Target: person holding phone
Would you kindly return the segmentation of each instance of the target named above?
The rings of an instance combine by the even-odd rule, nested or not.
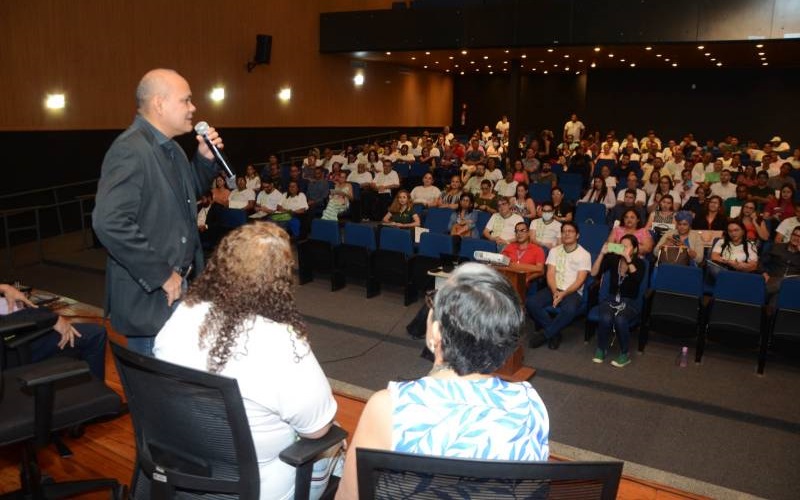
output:
[[[662,252],[666,253],[671,252],[678,254],[682,251],[686,252],[690,261],[694,261],[696,265],[702,264],[704,255],[704,245],[702,239],[698,234],[691,231],[691,226],[694,218],[691,212],[685,210],[675,213],[675,228],[664,233],[655,247],[654,254],[659,262],[677,263],[678,262],[664,261],[662,257]],[[677,247],[678,251],[670,250]]]
[[[636,300],[641,282],[644,277],[644,264],[638,254],[639,245],[635,235],[624,235],[619,243],[604,244],[590,271],[593,277],[608,275],[602,279],[609,279],[609,297],[599,305],[599,319],[597,329],[597,346],[592,362],[603,363],[607,355],[610,335],[615,332],[619,341],[620,355],[611,362],[612,366],[621,368],[631,363],[629,355],[630,324],[640,314]]]

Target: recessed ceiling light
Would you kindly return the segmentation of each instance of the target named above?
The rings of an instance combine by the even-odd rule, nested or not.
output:
[[[449,73],[450,71],[450,69],[446,69],[446,73]]]
[[[508,54],[509,52],[509,50],[505,50],[504,53]]]
[[[552,53],[554,50],[555,49],[549,48],[548,47],[547,52]]]
[[[218,102],[223,101],[225,98],[225,91],[224,87],[214,87],[210,93],[210,97],[213,101]]]
[[[596,67],[596,63],[592,62],[594,63],[591,63],[591,67],[594,68]]]
[[[461,70],[460,75],[464,75],[465,73],[466,72],[462,71]]]
[[[478,72],[480,71],[480,68],[475,68],[475,71]]]
[[[548,74],[548,70],[544,70],[543,72],[544,74]]]
[[[385,52],[385,55],[391,55],[391,53],[392,52],[389,51]]]
[[[552,64],[554,65],[552,66],[557,68],[559,65],[557,64]]]
[[[570,69],[568,66],[564,68],[565,71],[569,71]]]
[[[668,62],[672,59],[668,58],[663,59],[667,62]]]
[[[697,46],[698,51],[699,50],[703,50],[705,47],[702,45],[698,45],[700,46]]]
[[[454,56],[449,56],[449,60],[453,60],[454,58]]]
[[[503,68],[503,71],[506,72],[507,70],[507,68]]]
[[[761,57],[760,60],[765,61],[768,59],[765,57]]]
[[[710,60],[713,62],[714,61],[716,61],[716,58],[711,58]]]
[[[460,66],[457,64],[455,64],[454,67],[457,68]]]
[[[291,88],[286,87],[281,89],[278,94],[278,98],[282,101],[286,102],[290,100],[292,95]]]
[[[486,66],[488,67],[486,68],[492,68],[492,65],[490,64]]]
[[[521,63],[520,68],[524,68],[524,65],[522,64]]]
[[[489,71],[489,74],[492,75],[493,75],[493,71]]]
[[[428,68],[428,65],[424,65],[423,68],[426,69]]]
[[[581,71],[576,71],[575,73],[576,75],[580,75],[581,73]]]
[[[509,61],[505,60],[504,59],[503,64],[508,64],[508,62]]]
[[[762,62],[762,66],[768,66],[769,63],[767,62]]]
[[[570,57],[570,56],[569,54],[565,54],[563,57],[566,59]]]
[[[413,56],[412,55],[411,60],[416,60],[416,58],[417,57]]]
[[[756,47],[758,48],[762,48],[765,46],[762,44],[757,44]]]
[[[651,46],[647,46],[646,48],[645,46],[645,50],[649,51],[653,49],[652,48]]]
[[[490,57],[487,56],[483,56],[483,59],[486,60]]]
[[[430,55],[431,54],[428,50],[427,52],[426,50],[425,55]]]
[[[765,54],[765,52],[759,52],[758,55],[760,56],[764,56]]]
[[[663,56],[660,54],[656,54],[656,58],[657,57],[661,58]]]
[[[630,67],[636,67],[636,63],[630,63]]]
[[[716,65],[717,66],[719,67],[723,65],[723,63],[721,62],[717,62]]]
[[[528,55],[525,54],[521,55],[522,60],[523,59],[525,59],[528,57],[526,56]]]
[[[595,47],[594,50],[595,52],[599,52],[601,50],[600,47]]]
[[[678,63],[672,63],[673,68],[674,67],[677,67],[678,65]]]
[[[545,61],[543,60],[539,60],[539,63],[543,64]]]
[[[705,54],[704,52],[704,56],[708,57],[709,56],[712,54],[710,52],[706,52]]]
[[[626,59],[622,58],[621,60],[620,58],[620,62],[626,62]]]
[[[473,60],[474,61],[470,61],[470,64],[475,64],[475,61]]]
[[[439,64],[439,61],[435,61],[434,64]]]
[[[52,110],[61,109],[65,108],[65,95],[61,93],[57,94],[50,94],[46,95],[45,102],[45,107]]]
[[[468,53],[467,50],[462,50],[461,53],[462,55],[466,55]]]
[[[537,71],[537,68],[533,67],[535,68],[531,68],[531,71]]]
[[[609,53],[608,56],[610,58],[614,58],[614,54],[613,53]]]
[[[578,61],[579,63],[583,63],[585,61],[583,59],[579,59]]]

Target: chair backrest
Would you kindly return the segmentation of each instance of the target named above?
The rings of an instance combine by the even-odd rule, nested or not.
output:
[[[223,206],[219,213],[219,221],[221,225],[227,228],[232,229],[238,228],[246,223],[248,219],[247,213],[241,209],[235,209],[224,207]]]
[[[397,172],[398,176],[402,179],[408,177],[410,172],[410,164],[402,162],[398,162],[393,165],[393,170]]]
[[[566,184],[560,187],[562,190],[564,195],[564,199],[573,203],[577,202],[581,197],[581,184]]]
[[[581,174],[565,172],[558,175],[558,185],[563,189],[564,186],[570,185],[574,185],[581,186],[583,182],[583,178]]]
[[[622,471],[623,462],[537,462],[476,460],[456,458],[447,458],[358,448],[356,452],[357,456],[359,499],[370,500],[377,498],[408,498],[407,492],[414,491],[414,498],[469,498],[473,499],[536,498],[563,499],[572,498],[612,500],[616,497]]]
[[[576,208],[574,221],[579,224],[583,223],[586,224],[606,224],[606,206],[602,203],[579,203]]]
[[[603,167],[603,166],[607,166],[613,170],[613,169],[616,165],[616,161],[612,159],[598,159],[595,165],[596,172],[599,172],[599,169]]]
[[[488,222],[492,215],[486,211],[478,210],[477,212],[478,216],[477,219],[476,228],[478,235],[482,235],[485,228]]]
[[[423,177],[426,173],[430,172],[430,168],[428,164],[419,162],[416,162],[412,164],[410,171],[410,176],[415,177]]]
[[[463,237],[461,240],[461,244],[458,256],[471,261],[474,260],[474,251],[483,251],[497,253],[497,246],[495,242],[484,239]]]
[[[448,208],[430,207],[427,212],[424,223],[424,227],[435,233],[447,233],[450,219],[453,210]]]
[[[607,240],[611,229],[605,224],[600,224],[578,223],[580,233],[579,238],[579,244],[585,248],[592,256],[593,260],[598,255],[603,245]]]
[[[361,199],[361,186],[359,183],[355,182],[349,182],[352,188],[353,200],[356,201]]]
[[[406,229],[388,227],[382,227],[380,231],[380,238],[379,249],[404,253],[407,257],[414,254],[412,231]]]
[[[765,303],[766,293],[765,282],[761,274],[753,273],[747,273],[732,271],[721,271],[717,277],[713,293],[713,297],[715,301],[723,301],[760,306]]]
[[[534,201],[538,204],[551,199],[551,192],[552,186],[548,183],[534,183],[529,186],[529,194]]]
[[[341,243],[338,221],[334,221],[318,219],[312,219],[311,230],[309,237],[312,240],[327,242],[332,246],[337,246]]]
[[[255,449],[242,398],[236,380],[172,364],[152,357],[140,355],[112,342],[111,347],[130,410],[135,434],[137,453],[134,490],[137,498],[157,497],[149,492],[135,490],[149,485],[153,488],[164,488],[171,499],[172,488],[202,491],[228,492],[243,498],[257,498],[260,487],[260,477]],[[166,482],[149,480],[155,472],[164,477]]]
[[[653,289],[657,291],[661,291],[694,296],[700,298],[703,294],[703,270],[698,267],[677,265],[673,264],[660,264],[653,277]]]
[[[370,225],[349,222],[344,225],[344,243],[350,245],[363,247],[369,250],[376,250],[376,240],[374,227]]]
[[[790,310],[800,312],[800,278],[784,278],[781,283],[777,303],[777,308],[781,310]]]
[[[435,258],[440,258],[441,254],[451,255],[454,253],[453,238],[449,235],[431,232],[426,232],[421,235],[418,251],[419,255]]]

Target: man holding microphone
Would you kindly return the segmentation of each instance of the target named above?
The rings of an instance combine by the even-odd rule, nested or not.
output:
[[[196,197],[207,189],[217,171],[213,153],[206,143],[205,138],[220,150],[224,145],[214,128],[209,128],[204,137],[197,135],[198,150],[191,162],[173,138],[192,131],[192,118],[195,111],[188,82],[175,71],[167,69],[154,69],[145,74],[136,90],[137,114],[132,125],[115,140],[104,157],[93,216],[93,227],[99,239],[108,251],[105,310],[114,329],[128,338],[128,348],[151,356],[155,336],[172,313],[174,303],[186,289],[186,280],[191,272],[202,268],[202,253],[196,225]]]

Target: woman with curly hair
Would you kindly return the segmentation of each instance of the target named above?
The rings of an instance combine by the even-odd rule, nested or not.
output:
[[[156,337],[154,351],[155,357],[180,365],[234,378],[238,381],[251,429],[259,464],[261,483],[260,498],[293,498],[295,469],[278,459],[279,452],[293,443],[298,437],[318,438],[327,433],[337,409],[330,386],[306,339],[306,327],[295,304],[293,290],[293,259],[288,235],[275,224],[257,222],[236,229],[224,237],[199,278],[190,286],[185,298]],[[326,478],[314,483],[324,489],[333,460],[326,458],[315,463],[315,477]]]

